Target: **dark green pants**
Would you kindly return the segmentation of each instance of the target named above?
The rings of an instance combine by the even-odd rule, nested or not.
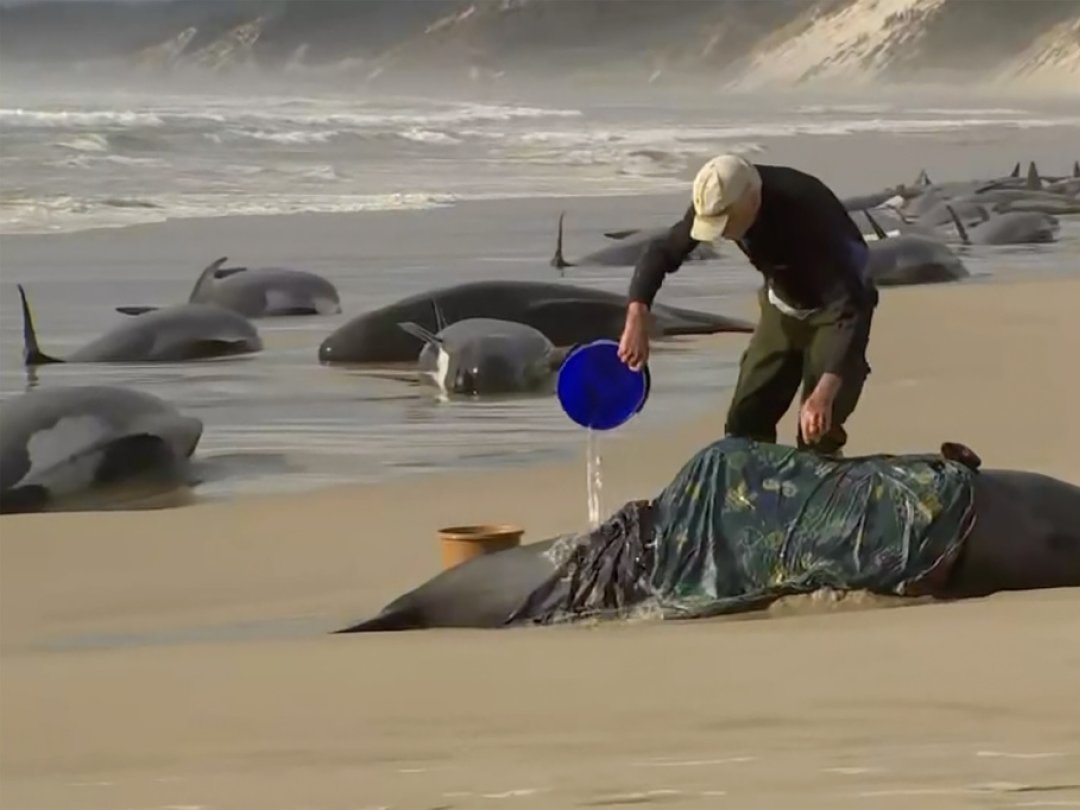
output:
[[[741,360],[739,376],[728,413],[725,428],[726,434],[776,443],[778,423],[790,406],[798,388],[802,385],[801,402],[812,392],[823,372],[825,346],[820,338],[824,330],[839,316],[835,308],[827,308],[803,320],[786,315],[769,302],[764,287],[759,291],[760,319]],[[848,440],[843,425],[855,408],[870,370],[865,356],[873,312],[861,319],[841,374],[842,384],[834,403],[830,430],[811,446],[798,431],[798,447],[836,455]]]

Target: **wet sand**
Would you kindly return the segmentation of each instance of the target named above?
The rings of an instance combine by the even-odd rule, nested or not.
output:
[[[0,526],[0,722],[3,726],[0,801],[5,808],[200,808],[396,808],[673,806],[678,807],[1036,807],[1080,804],[1080,589],[999,595],[966,603],[904,605],[874,598],[806,599],[776,607],[764,618],[663,625],[652,623],[510,631],[444,631],[332,637],[322,633],[367,614],[437,571],[436,527],[458,521],[519,521],[532,541],[586,525],[585,464],[580,452],[569,462],[207,503],[160,512],[6,516]],[[870,352],[873,374],[851,427],[851,453],[929,451],[947,440],[966,442],[992,467],[1026,467],[1080,482],[1075,355],[1080,281],[1050,279],[883,290]],[[604,512],[659,491],[695,450],[720,434],[727,392],[705,419],[604,442]],[[736,353],[745,339],[732,335],[700,340],[700,352]],[[784,419],[782,440],[793,439],[794,410]],[[745,297],[736,308],[753,317],[752,301]]]

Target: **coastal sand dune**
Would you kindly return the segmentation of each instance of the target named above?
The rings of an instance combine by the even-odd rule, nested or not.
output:
[[[1005,594],[966,603],[903,606],[875,598],[784,604],[763,617],[677,624],[640,623],[498,632],[450,631],[331,637],[324,632],[368,614],[438,570],[434,529],[452,521],[515,521],[535,540],[585,525],[584,460],[565,463],[207,503],[158,512],[6,516],[0,526],[0,717],[3,737],[0,803],[6,808],[219,808],[725,807],[1012,807],[1080,804],[1080,589]],[[850,453],[935,451],[942,441],[964,441],[988,465],[1034,469],[1080,483],[1080,436],[1075,420],[1080,391],[1074,374],[1080,281],[999,280],[883,291],[870,352],[872,375],[851,427]],[[725,399],[708,418],[627,441],[614,437],[604,443],[604,508],[657,493],[693,452],[721,433]],[[730,335],[700,340],[701,352],[738,353],[746,338]],[[793,440],[794,410],[785,418],[782,440]]]

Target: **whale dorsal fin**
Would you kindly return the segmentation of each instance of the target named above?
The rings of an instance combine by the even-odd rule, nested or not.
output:
[[[1025,187],[1032,190],[1039,190],[1043,188],[1043,184],[1036,165],[1034,161],[1030,162]]]
[[[1019,178],[1020,176],[1021,164],[1018,160],[1011,172],[1008,176],[1011,178]]]
[[[915,187],[924,186],[928,186],[932,185],[930,177],[925,169],[921,169],[914,183]]]
[[[1080,161],[1074,161],[1073,172],[1073,178],[1080,178]]]
[[[888,238],[886,233],[872,216],[868,209],[863,209],[864,216],[865,216],[871,225],[878,239],[881,240]]]
[[[18,290],[20,295],[23,319],[24,347],[23,352],[24,363],[27,367],[38,365],[64,362],[61,360],[47,355],[40,350],[33,321],[32,315],[24,289],[20,283]]]
[[[426,343],[439,347],[442,345],[442,339],[428,330],[424,327],[414,322],[399,322],[397,325],[404,331],[409,334]]]
[[[227,260],[227,257],[221,257],[210,264],[201,272],[195,284],[189,297],[189,302],[196,302],[200,293],[212,282],[215,277],[217,272]]]
[[[574,266],[565,260],[563,253],[563,225],[565,212],[560,212],[557,229],[557,237],[555,253],[549,263],[553,267],[559,270],[561,275],[564,268]]]
[[[954,222],[961,240],[966,245],[971,245],[966,229],[958,216],[952,206],[946,203],[945,206]]]

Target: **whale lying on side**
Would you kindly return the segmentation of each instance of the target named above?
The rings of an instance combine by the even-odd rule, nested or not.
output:
[[[906,595],[913,576],[921,593],[941,599],[976,598],[997,592],[1080,586],[1080,487],[1034,472],[998,469],[959,474],[960,464],[974,471],[982,462],[966,447],[949,443],[942,446],[943,462],[928,462],[925,456],[893,456],[891,463],[928,477],[919,485],[900,472],[892,483],[887,476],[859,470],[874,457],[843,459],[836,464],[843,470],[813,474],[809,498],[794,490],[789,497],[815,511],[787,526],[773,515],[782,499],[755,477],[773,475],[773,484],[793,487],[806,458],[806,452],[782,448],[783,461],[766,468],[752,467],[756,482],[741,480],[756,495],[720,524],[749,532],[743,540],[716,532],[712,510],[725,510],[725,485],[737,485],[727,472],[710,473],[716,491],[703,491],[681,474],[657,499],[630,503],[592,533],[556,537],[476,557],[443,571],[395,599],[370,618],[346,626],[334,633],[382,632],[439,628],[514,628],[551,618],[562,623],[605,613],[621,619],[658,597],[669,603],[676,618],[763,609],[783,593],[808,592],[824,587]],[[918,528],[915,503],[940,512]],[[856,494],[848,476],[886,494]],[[891,533],[884,528],[889,514],[900,515],[905,527]],[[838,498],[845,504],[831,507],[843,517],[828,517],[820,505]],[[775,528],[787,541],[771,542],[756,531]],[[682,508],[687,517],[672,522],[669,510]],[[705,460],[698,469],[724,468],[723,463]],[[767,503],[757,514],[754,503]],[[786,556],[790,545],[799,556]]]
[[[942,241],[915,233],[902,233],[889,237],[867,210],[864,214],[873,227],[878,238],[867,242],[868,250],[868,271],[877,286],[894,286],[958,281],[971,275],[958,256]]]
[[[277,316],[335,314],[341,311],[339,292],[328,280],[311,272],[279,267],[224,267],[227,257],[217,259],[202,271],[189,297],[189,303],[213,303],[251,318],[259,318]],[[132,315],[142,314],[157,309],[150,306],[117,306],[119,312]]]
[[[198,418],[181,415],[172,405],[148,393],[117,386],[77,386],[36,389],[5,402],[0,407],[3,429],[0,433],[0,513],[47,511],[65,508],[104,508],[130,505],[132,497],[159,494],[189,483],[189,460],[201,437],[203,426]]]
[[[572,262],[566,260],[563,253],[563,232],[564,212],[559,215],[555,252],[549,264],[561,271],[569,267],[600,266],[634,266],[650,242],[667,235],[668,227],[646,229],[628,229],[605,232],[605,236],[618,242],[597,250]],[[714,246],[708,243],[699,243],[689,254],[687,261],[704,261],[718,258],[719,254]]]
[[[55,363],[88,362],[159,362],[180,361],[254,353],[262,350],[262,341],[255,328],[243,315],[212,304],[186,304],[150,311],[128,320],[62,359],[45,354],[39,347],[32,315],[24,289],[19,284],[24,328],[24,361],[27,366]]]
[[[355,317],[337,329],[323,341],[318,350],[319,361],[326,363],[414,363],[425,342],[400,328],[399,323],[412,322],[433,333],[439,331],[430,301],[437,299],[449,322],[476,318],[489,318],[525,324],[539,331],[556,347],[567,347],[603,338],[618,339],[625,323],[626,297],[610,292],[560,283],[507,280],[493,280],[463,283],[417,294]],[[649,313],[653,336],[701,335],[725,332],[753,332],[754,325],[746,321],[712,313],[656,304]]]

